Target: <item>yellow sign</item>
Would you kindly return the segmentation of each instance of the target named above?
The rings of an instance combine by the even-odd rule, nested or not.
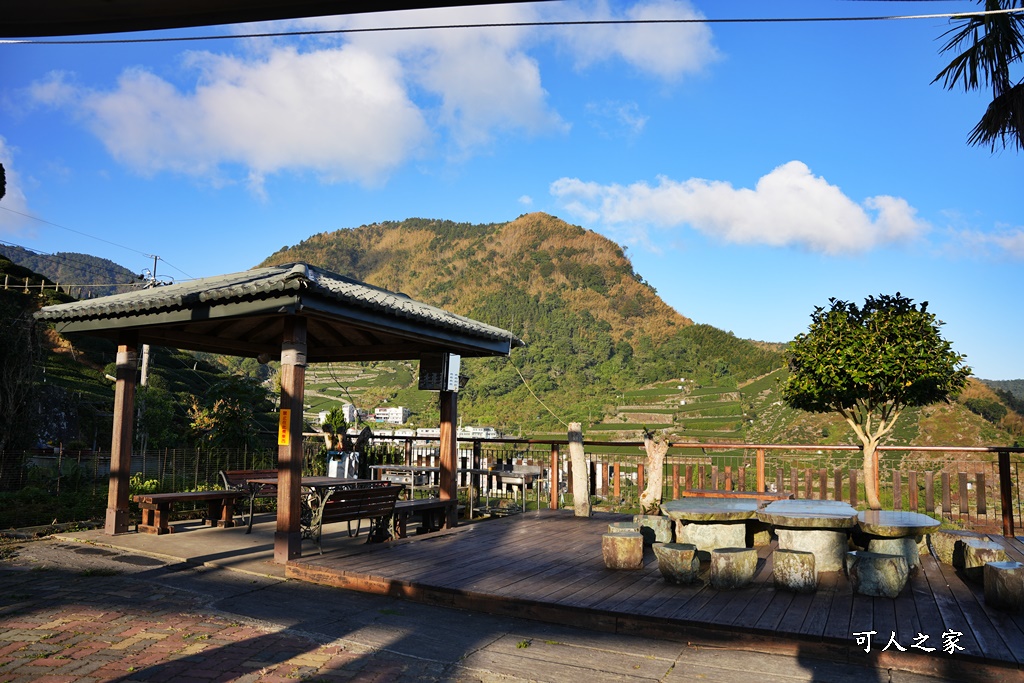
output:
[[[290,446],[290,419],[291,409],[281,409],[279,416],[278,445],[281,446]]]

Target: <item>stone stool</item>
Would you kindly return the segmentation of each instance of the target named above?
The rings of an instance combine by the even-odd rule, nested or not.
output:
[[[946,529],[933,532],[929,537],[932,552],[941,563],[952,566],[963,566],[957,559],[962,562],[963,552],[963,542],[972,539],[985,540],[985,536],[979,533],[965,530],[958,530]]]
[[[991,541],[978,539],[963,540],[963,566],[959,567],[967,579],[976,583],[981,583],[984,579],[984,566],[990,562],[1005,562],[1007,558],[1004,548],[999,544]]]
[[[634,522],[627,522],[612,522],[608,524],[608,533],[635,532],[639,532],[639,526]]]
[[[640,532],[643,536],[645,545],[651,545],[654,543],[671,543],[673,540],[673,519],[659,515],[650,515],[638,514],[633,517],[634,524],[638,526]]]
[[[696,581],[699,573],[700,563],[695,545],[684,543],[654,543],[652,547],[658,560],[658,567],[665,580],[671,583],[686,584]]]
[[[868,551],[849,551],[847,555],[848,574],[855,593],[868,596],[896,598],[907,583],[909,571],[906,559],[901,555],[892,555],[875,553]]]
[[[817,573],[815,569],[815,557],[813,553],[805,551],[778,549],[773,552],[773,575],[776,588],[805,593],[814,592],[817,587]]]
[[[605,565],[608,569],[640,569],[643,565],[643,537],[639,532],[631,531],[605,533],[602,537],[602,553]]]
[[[1024,611],[1024,564],[1013,561],[990,562],[985,565],[983,570],[985,603],[996,608],[1016,613]]]
[[[867,550],[874,553],[882,554],[901,555],[906,559],[909,572],[914,576],[921,566],[918,537],[904,537],[902,538],[872,538],[868,543]]]
[[[757,563],[757,550],[753,548],[720,548],[711,551],[710,580],[712,586],[717,589],[739,588],[748,584],[753,579]]]

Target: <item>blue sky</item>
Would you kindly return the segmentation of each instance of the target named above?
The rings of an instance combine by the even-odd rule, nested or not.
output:
[[[7,170],[8,194],[0,204],[0,240],[37,250],[92,253],[141,272],[159,254],[158,274],[180,280],[247,269],[278,249],[315,233],[416,216],[489,224],[540,210],[602,233],[626,247],[635,269],[681,314],[749,338],[785,342],[807,328],[812,310],[832,297],[850,300],[896,291],[923,302],[946,323],[943,333],[983,379],[1023,378],[1024,210],[1020,153],[969,147],[965,139],[989,100],[988,93],[949,92],[931,81],[950,58],[938,54],[947,18],[882,21],[525,27],[386,32],[145,44],[89,45],[0,44],[0,160]],[[328,18],[123,36],[191,36],[291,30],[578,19],[823,17],[916,15],[973,10],[975,2],[695,1],[617,3],[557,2]]]

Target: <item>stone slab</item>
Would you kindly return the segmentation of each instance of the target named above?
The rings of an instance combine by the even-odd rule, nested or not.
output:
[[[955,529],[944,529],[929,534],[929,542],[931,546],[931,550],[939,562],[947,565],[962,567],[963,547],[957,544],[969,539],[975,539],[986,540],[986,536],[977,532]]]
[[[640,514],[634,516],[633,521],[644,538],[645,545],[651,545],[654,543],[671,543],[673,540],[673,520],[669,517],[658,515],[648,515]]]
[[[643,536],[637,532],[618,532],[616,533],[605,533],[602,537],[602,554],[605,565],[608,569],[623,570],[632,570],[641,569],[643,565]]]
[[[962,572],[967,579],[976,583],[982,583],[984,579],[984,566],[990,562],[1003,562],[1007,560],[1005,549],[999,544],[992,541],[977,539],[969,539],[963,542],[963,563]]]
[[[717,548],[744,548],[746,544],[746,524],[742,521],[730,523],[684,523],[680,521],[677,525],[676,542],[694,544],[700,552],[702,561],[709,559],[711,551]]]

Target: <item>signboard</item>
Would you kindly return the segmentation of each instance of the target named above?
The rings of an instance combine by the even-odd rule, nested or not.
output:
[[[281,409],[279,415],[278,444],[280,446],[290,446],[291,443],[290,422],[291,409]]]
[[[458,391],[460,385],[459,378],[459,373],[461,365],[461,358],[458,354],[439,353],[437,354],[424,354],[420,360],[420,371],[418,389],[426,391]]]

